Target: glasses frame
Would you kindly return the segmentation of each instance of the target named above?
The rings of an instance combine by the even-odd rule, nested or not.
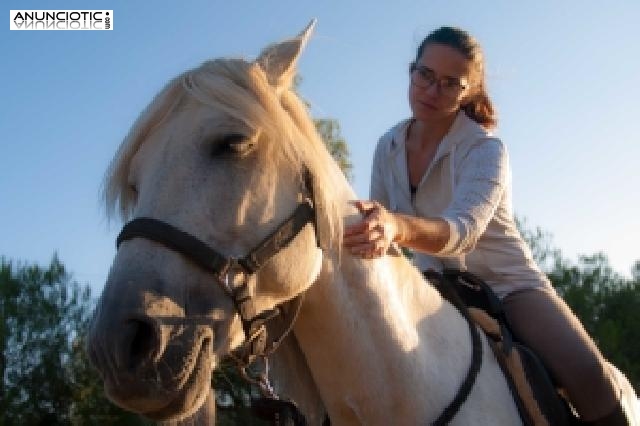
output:
[[[437,77],[436,72],[426,66],[413,62],[410,65],[410,82],[418,88],[427,89],[436,84],[436,88],[441,94],[453,97],[458,95],[469,86],[467,81],[463,83],[463,79],[455,77],[445,76]],[[428,72],[432,74],[432,77],[427,77]],[[421,79],[416,82],[416,78]],[[419,76],[414,77],[417,73]]]

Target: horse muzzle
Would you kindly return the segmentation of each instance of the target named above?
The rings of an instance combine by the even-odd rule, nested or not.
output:
[[[144,316],[138,316],[124,321],[124,326],[108,328],[99,335],[95,333],[96,327],[92,327],[87,347],[90,360],[100,373],[104,380],[106,395],[115,403],[123,408],[157,420],[164,420],[188,416],[196,410],[209,393],[213,359],[213,338],[211,328],[201,324],[190,323],[185,319],[177,319],[168,324],[161,319]]]

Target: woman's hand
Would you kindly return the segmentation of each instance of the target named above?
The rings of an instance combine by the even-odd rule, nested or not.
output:
[[[352,203],[364,217],[362,221],[356,224],[345,227],[343,243],[345,247],[349,249],[352,254],[367,259],[371,259],[381,257],[385,254],[396,237],[398,233],[396,219],[393,213],[389,212],[380,204],[374,201],[365,201],[359,200]]]

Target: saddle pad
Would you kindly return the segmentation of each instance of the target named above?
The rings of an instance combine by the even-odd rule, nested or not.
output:
[[[505,350],[501,329],[498,322],[483,310],[476,308],[469,308],[469,313],[474,322],[480,326],[489,338],[489,342],[507,378],[511,383],[512,390],[520,408],[524,423],[535,426],[568,425],[569,423],[565,406],[560,399],[554,386],[542,364],[529,348],[515,342],[510,350]]]

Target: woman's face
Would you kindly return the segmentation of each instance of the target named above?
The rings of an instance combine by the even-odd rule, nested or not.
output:
[[[463,100],[469,91],[470,79],[472,64],[462,53],[451,47],[440,44],[429,44],[424,49],[422,54],[411,69],[411,75],[409,91],[409,101],[415,120],[428,121],[450,118],[457,113]]]

